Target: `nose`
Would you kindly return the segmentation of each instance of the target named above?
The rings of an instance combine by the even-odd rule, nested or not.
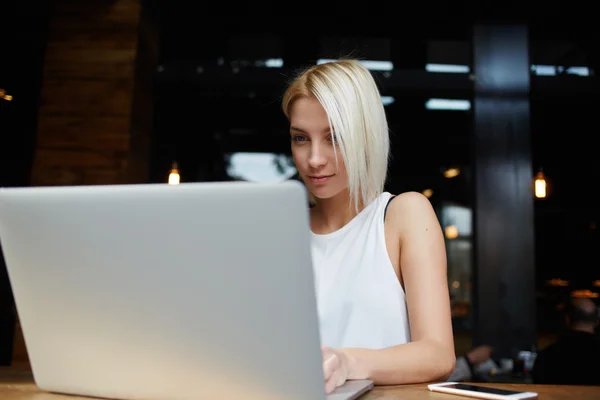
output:
[[[310,168],[317,169],[322,167],[326,164],[327,160],[324,150],[318,143],[313,142],[312,147],[311,145],[310,153],[308,161]]]

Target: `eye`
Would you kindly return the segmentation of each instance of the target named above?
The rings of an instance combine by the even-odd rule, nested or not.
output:
[[[307,138],[305,136],[301,135],[293,135],[292,137],[292,141],[301,142],[303,142],[307,140]]]

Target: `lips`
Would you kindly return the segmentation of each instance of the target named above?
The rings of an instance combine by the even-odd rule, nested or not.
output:
[[[322,183],[326,181],[334,175],[321,175],[319,176],[309,176],[310,180],[315,183]]]

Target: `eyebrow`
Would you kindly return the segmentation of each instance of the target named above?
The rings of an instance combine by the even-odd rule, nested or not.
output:
[[[303,133],[307,133],[307,132],[300,128],[293,126],[292,127],[291,125],[290,130],[298,131]]]
[[[309,134],[306,131],[300,128],[295,126],[291,126],[290,129],[291,130],[297,131],[305,134]],[[330,132],[330,128],[329,127],[325,129],[324,129],[322,133]]]

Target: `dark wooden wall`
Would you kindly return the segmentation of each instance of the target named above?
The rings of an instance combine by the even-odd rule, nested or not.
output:
[[[138,0],[56,0],[51,11],[38,124],[37,141],[31,179],[31,185],[125,184],[134,175],[137,180],[144,180],[143,157],[136,157],[136,173],[132,175],[128,170],[129,153],[132,143],[132,129],[135,92],[136,58],[140,28],[140,5]],[[137,128],[136,132],[135,149],[144,150],[143,135]],[[135,120],[136,127],[144,126],[144,121]]]
[[[24,2],[0,1],[0,16],[2,20],[2,33],[0,37],[0,87],[13,97],[12,101],[0,100],[0,187],[28,186],[30,178],[35,136],[37,128],[37,109],[43,69],[45,41],[45,29],[48,17],[48,0],[40,0],[32,7]],[[1,245],[0,247],[0,366],[10,364],[13,357],[13,341],[15,334],[16,313],[12,292],[4,262]]]
[[[148,182],[149,142],[153,118],[152,82],[157,60],[157,43],[156,30],[150,17],[138,0],[54,0],[49,12],[39,107],[37,111],[37,127],[30,181],[21,184],[36,186],[139,183]],[[16,323],[12,364],[28,367],[28,358],[20,325]]]

